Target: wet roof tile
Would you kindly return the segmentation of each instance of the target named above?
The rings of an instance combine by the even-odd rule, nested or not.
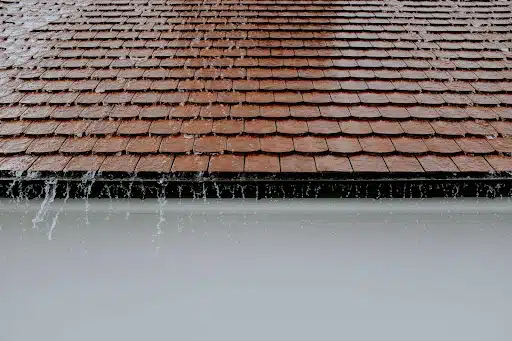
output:
[[[145,3],[135,0],[113,1],[91,0],[88,7],[60,3],[70,15],[55,18],[33,32],[25,28],[27,5],[6,2],[13,20],[0,21],[0,35],[16,41],[21,49],[0,55],[0,165],[1,170],[142,172],[287,173],[345,172],[369,173],[509,172],[512,168],[512,41],[509,27],[512,21],[508,3],[461,1],[456,8],[442,1],[391,3],[387,1],[357,2],[308,0],[259,2],[253,0],[205,2],[200,0]],[[56,5],[35,1],[35,7]]]

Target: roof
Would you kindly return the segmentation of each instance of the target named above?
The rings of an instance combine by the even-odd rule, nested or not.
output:
[[[87,6],[59,4],[66,15],[52,17],[46,3],[36,3],[42,14],[28,22],[23,2],[5,2],[0,27],[4,49],[0,56],[0,170],[37,171],[171,172],[250,173],[413,173],[490,173],[512,171],[512,10],[511,2],[355,1],[178,1],[90,0]]]

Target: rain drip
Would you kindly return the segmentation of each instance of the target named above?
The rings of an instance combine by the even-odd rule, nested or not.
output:
[[[52,241],[53,236],[53,232],[58,222],[59,217],[60,215],[63,211],[69,198],[70,192],[70,187],[68,182],[66,185],[66,189],[65,196],[59,210],[57,211],[52,220],[51,226],[50,226],[48,234],[48,239]],[[57,187],[56,185],[55,188]]]
[[[85,203],[85,207],[84,218],[86,225],[89,225],[89,210],[90,208],[89,197],[96,179],[95,176],[95,172],[86,172],[83,177],[82,182],[84,191],[84,195],[83,198]]]
[[[56,195],[57,187],[57,179],[45,180],[44,194],[44,198],[42,202],[39,210],[34,218],[33,218],[32,222],[33,224],[31,228],[38,229],[38,224],[43,221],[51,205],[55,199]]]

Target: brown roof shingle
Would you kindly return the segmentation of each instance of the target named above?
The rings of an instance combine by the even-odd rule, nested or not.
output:
[[[178,172],[205,171],[220,173],[261,172],[268,173],[333,172],[378,173],[499,172],[512,170],[512,13],[507,2],[461,1],[456,8],[442,1],[424,2],[354,1],[220,1],[212,2],[179,0],[160,2],[90,0],[90,6],[70,7],[70,13],[19,37],[10,37],[14,21],[0,21],[1,36],[16,39],[35,51],[29,60],[15,54],[0,53],[0,169],[50,171]],[[22,19],[23,6],[13,6],[9,12]]]

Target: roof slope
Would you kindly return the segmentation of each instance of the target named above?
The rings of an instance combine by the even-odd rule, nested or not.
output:
[[[23,2],[3,2],[0,32],[5,48],[0,54],[0,170],[150,172],[267,172],[274,173],[361,172],[396,173],[479,172],[486,173],[512,171],[512,12],[512,3],[505,1],[480,2],[474,1],[257,1],[253,0],[185,1],[90,0],[87,6],[70,8],[60,18],[48,17],[47,22],[18,36],[12,25],[23,16]],[[10,43],[21,42],[24,51],[9,50]],[[35,6],[66,6],[39,1]]]

